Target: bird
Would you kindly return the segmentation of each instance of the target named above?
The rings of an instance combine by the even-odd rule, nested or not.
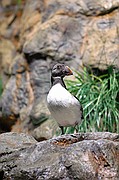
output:
[[[56,120],[58,124],[61,129],[61,134],[64,134],[64,128],[62,127],[67,127],[71,126],[75,127],[82,122],[82,107],[78,99],[70,93],[67,89],[63,79],[66,76],[74,75],[71,69],[67,66],[64,64],[62,64],[58,63],[54,65],[51,71],[51,87],[48,93],[47,98],[47,105],[52,117]]]

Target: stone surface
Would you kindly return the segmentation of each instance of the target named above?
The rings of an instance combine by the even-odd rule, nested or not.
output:
[[[59,136],[59,137],[38,143],[31,137],[24,134],[6,133],[8,134],[1,134],[0,137],[0,180],[14,179],[15,180],[22,179],[35,180],[33,179],[44,180],[57,180],[61,179],[66,180],[85,180],[89,179],[94,180],[100,179],[105,180],[119,180],[119,134],[103,133],[86,133],[80,134]]]
[[[10,67],[12,63],[14,58],[16,55],[16,50],[14,45],[11,41],[6,39],[2,39],[0,42],[0,56],[3,58],[0,58],[0,63],[1,61],[0,68],[0,76],[2,76],[3,86],[4,88],[6,84],[8,79],[9,79],[9,75],[11,74]]]
[[[38,141],[46,140],[56,136],[56,134],[59,135],[61,134],[61,130],[58,125],[56,121],[52,119],[49,118],[48,120],[40,124],[40,126],[36,127],[31,134],[32,134],[34,138]]]
[[[41,5],[39,10],[41,14],[41,19],[39,19],[39,23],[40,22],[37,26],[37,31],[25,42],[23,50],[26,53],[30,55],[39,53],[43,57],[49,57],[53,60],[57,61],[66,60],[72,60],[74,65],[78,61],[78,65],[91,65],[101,69],[105,69],[107,65],[114,64],[119,67],[119,61],[118,57],[119,53],[119,35],[118,31],[119,27],[119,0],[113,1],[106,1],[102,0],[98,1],[91,0],[87,1],[87,0],[83,1],[75,0],[76,1],[68,0],[62,3],[62,0],[54,1],[56,0],[49,0]],[[34,1],[33,5],[36,3]]]
[[[0,49],[0,61],[4,64],[4,68],[0,67],[3,73],[4,78],[6,73],[9,73],[4,83],[5,87],[0,104],[0,111],[2,111],[0,118],[0,127],[6,127],[10,130],[20,132],[31,132],[35,128],[37,128],[42,121],[48,118],[49,114],[46,105],[46,96],[50,87],[50,71],[53,64],[57,62],[64,62],[68,65],[79,70],[82,66],[86,66],[90,65],[94,68],[98,68],[102,70],[107,68],[107,66],[112,64],[119,68],[119,0],[101,0],[97,1],[93,0],[49,0],[45,1],[39,0],[29,0],[25,1],[21,1],[21,5],[19,7],[11,2],[7,1],[0,3],[0,13],[1,17],[0,22],[0,47],[3,47],[5,41],[4,50]],[[34,121],[38,126],[34,125]],[[14,6],[15,11],[12,10]],[[8,51],[6,53],[6,47]]]

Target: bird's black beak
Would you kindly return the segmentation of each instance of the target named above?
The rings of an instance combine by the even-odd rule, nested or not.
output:
[[[65,74],[66,76],[73,75],[73,73],[71,69],[67,66],[65,66]]]

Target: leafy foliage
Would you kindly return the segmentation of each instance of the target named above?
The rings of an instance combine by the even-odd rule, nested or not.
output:
[[[22,0],[17,0],[17,4],[20,5]]]
[[[82,105],[83,109],[83,114],[84,118],[81,124],[82,125],[78,125],[78,131],[83,132],[88,132],[104,131],[115,132],[119,133],[119,70],[115,69],[112,66],[108,68],[107,73],[99,76],[94,75],[93,71],[89,73],[89,72],[88,68],[84,68],[84,69],[83,73],[77,72],[76,73],[76,80],[74,81],[68,80],[66,81],[67,87],[70,92],[77,97]],[[69,128],[65,128],[65,133],[73,133],[75,129],[72,127],[67,127]]]

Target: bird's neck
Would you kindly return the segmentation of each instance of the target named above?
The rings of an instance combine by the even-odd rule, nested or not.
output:
[[[66,90],[66,86],[64,82],[63,77],[52,77],[51,75],[51,80],[52,86],[57,84],[60,83]]]

